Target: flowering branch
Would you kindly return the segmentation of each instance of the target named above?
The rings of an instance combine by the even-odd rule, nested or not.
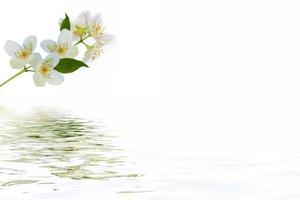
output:
[[[22,74],[26,72],[33,72],[33,78],[35,85],[39,87],[43,86],[47,83],[54,85],[61,84],[64,80],[63,74],[71,73],[82,67],[88,67],[87,63],[96,59],[102,54],[104,46],[112,41],[112,36],[105,34],[100,15],[97,14],[91,18],[91,12],[87,11],[80,14],[75,20],[71,22],[67,14],[65,14],[65,18],[60,22],[60,33],[57,42],[50,40],[45,40],[41,42],[40,47],[49,55],[44,58],[42,58],[41,54],[34,52],[37,42],[36,36],[30,36],[25,39],[22,45],[10,40],[7,41],[5,45],[5,50],[11,57],[10,64],[13,69],[23,69],[2,83],[0,85],[2,87]],[[79,60],[75,59],[79,55],[79,50],[77,46],[82,44],[86,49],[83,59]],[[89,44],[85,41],[91,37],[93,43]]]

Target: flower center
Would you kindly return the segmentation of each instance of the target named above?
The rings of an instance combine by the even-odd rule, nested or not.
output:
[[[49,75],[51,71],[51,68],[49,67],[50,66],[44,63],[40,66],[39,71],[44,77],[45,77]]]
[[[92,26],[93,30],[95,36],[99,38],[104,34],[104,28],[101,26],[102,25],[96,22],[93,22]]]
[[[66,43],[59,43],[58,45],[57,43],[56,50],[56,51],[60,56],[64,56],[68,49],[68,44]]]
[[[87,30],[86,26],[81,26],[75,25],[75,30],[73,32],[74,34],[81,37],[85,34],[86,34]]]
[[[25,48],[21,49],[18,51],[16,53],[17,58],[21,59],[22,60],[27,60],[28,58],[31,54],[32,50],[28,48]]]

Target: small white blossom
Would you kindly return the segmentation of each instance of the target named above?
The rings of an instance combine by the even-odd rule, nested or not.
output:
[[[97,43],[94,44],[90,47],[89,47],[84,56],[83,59],[84,62],[94,61],[96,59],[103,53],[103,50],[101,45]]]
[[[79,52],[77,46],[72,45],[72,33],[69,31],[65,29],[61,31],[61,32],[58,39],[58,42],[56,42],[52,40],[46,40],[42,41],[41,45],[42,49],[49,53],[56,53],[58,54],[60,58],[73,58],[77,56]]]
[[[85,11],[80,14],[71,26],[72,33],[76,36],[74,36],[78,41],[78,39],[88,37],[86,36],[91,36],[97,43],[102,44],[106,37],[107,37],[104,31],[104,28],[102,24],[102,19],[100,14],[97,14],[92,17],[90,11]]]
[[[64,77],[58,72],[53,68],[58,64],[59,60],[59,54],[55,53],[49,55],[44,59],[42,59],[41,55],[38,53],[34,53],[29,60],[29,64],[32,66],[35,71],[33,75],[33,79],[35,84],[39,87],[43,87],[47,81],[49,84],[56,85],[60,84],[64,81]]]
[[[5,43],[5,50],[12,58],[10,61],[11,68],[18,69],[25,67],[27,63],[28,65],[28,60],[32,54],[36,47],[37,40],[36,36],[29,36],[24,40],[23,45],[19,45],[19,44],[13,41],[9,40]]]
[[[113,39],[113,36],[111,35],[105,35],[102,39],[101,44],[100,42],[95,43],[90,47],[89,47],[84,56],[83,61],[86,62],[93,61],[103,54],[103,49],[105,45],[112,43]]]
[[[87,11],[83,12],[75,19],[73,23],[71,23],[71,31],[74,35],[73,36],[74,41],[78,41],[83,38],[87,37],[89,34],[89,26],[91,15],[90,11]]]

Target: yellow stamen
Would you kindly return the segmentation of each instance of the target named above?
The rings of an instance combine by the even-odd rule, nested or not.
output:
[[[74,34],[81,37],[85,35],[87,32],[87,27],[85,26],[81,26],[75,25],[75,30],[73,32]]]
[[[28,48],[25,48],[21,49],[18,51],[16,53],[17,58],[21,59],[22,60],[27,60],[28,58],[31,54],[32,50]]]
[[[93,61],[99,57],[99,56],[103,54],[103,50],[101,48],[97,48],[94,53],[92,57],[92,61]]]
[[[45,63],[44,63],[40,66],[39,71],[44,77],[45,77],[49,75],[51,71],[51,69],[49,65]]]
[[[94,35],[95,36],[98,38],[102,37],[104,33],[104,29],[101,24],[98,23],[94,21],[92,25],[92,27]]]
[[[68,49],[68,44],[66,43],[60,43],[56,45],[56,51],[60,56],[64,56]]]

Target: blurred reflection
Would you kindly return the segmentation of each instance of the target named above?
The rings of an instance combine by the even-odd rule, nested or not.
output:
[[[0,155],[0,186],[5,186],[17,184],[28,184],[36,182],[45,183],[50,182],[51,178],[67,178],[79,180],[87,179],[98,180],[120,177],[134,177],[139,175],[133,174],[122,174],[116,169],[123,165],[122,156],[122,150],[113,144],[114,137],[113,133],[106,131],[104,127],[99,123],[80,118],[74,117],[69,114],[53,110],[36,109],[32,112],[24,115],[19,114],[15,114],[8,115],[0,112],[1,116],[0,125],[0,144],[1,148]],[[22,179],[16,178],[21,176]]]

